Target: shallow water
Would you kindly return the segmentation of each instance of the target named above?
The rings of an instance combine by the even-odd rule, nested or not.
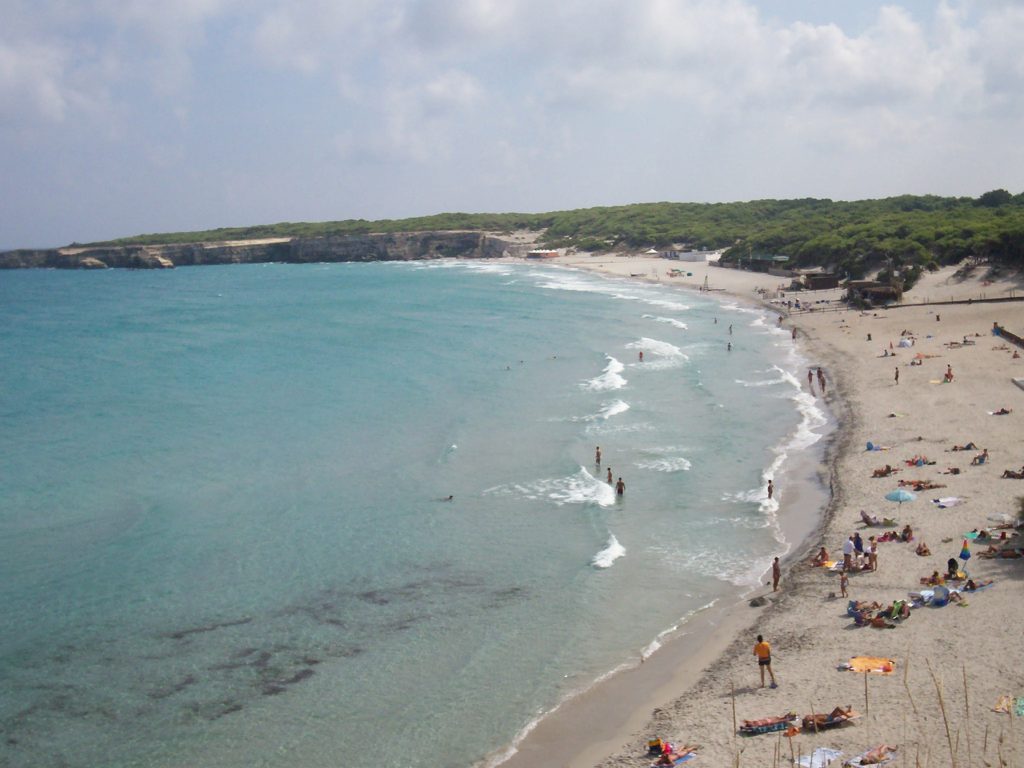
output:
[[[533,265],[435,262],[186,268],[167,272],[8,272],[0,277],[0,478],[0,697],[1,760],[12,766],[319,765],[466,766],[501,746],[562,697],[657,644],[662,633],[699,608],[756,584],[773,557],[788,549],[776,514],[786,491],[768,501],[764,483],[816,440],[823,414],[800,388],[801,363],[789,339],[764,312],[664,288]],[[621,499],[604,480],[608,467],[627,484]]]

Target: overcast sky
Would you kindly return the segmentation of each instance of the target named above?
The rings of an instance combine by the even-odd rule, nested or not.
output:
[[[809,197],[861,199],[908,193],[975,196],[993,188],[1024,191],[1024,2],[1011,0],[873,2],[869,0],[70,0],[0,0],[0,248],[49,246],[144,233],[293,221],[396,218],[445,212],[534,212],[655,201],[717,201]]]

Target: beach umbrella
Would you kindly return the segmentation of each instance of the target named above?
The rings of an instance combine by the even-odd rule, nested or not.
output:
[[[890,492],[884,496],[888,500],[897,502],[901,505],[903,502],[916,500],[917,496],[913,493],[901,488]]]
[[[970,559],[971,555],[968,544],[968,541],[965,539],[963,543],[959,558],[965,562]]]

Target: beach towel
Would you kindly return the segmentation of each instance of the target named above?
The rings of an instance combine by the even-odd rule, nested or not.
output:
[[[794,761],[796,765],[800,765],[804,768],[826,768],[832,761],[841,757],[843,753],[838,750],[826,748],[816,748],[811,754]]]
[[[891,674],[895,669],[896,664],[895,660],[879,657],[856,656],[850,659],[846,668],[852,671],[863,673]]]
[[[963,500],[959,497],[941,497],[943,498],[932,499],[932,503],[936,504],[940,508],[947,508],[955,506]]]

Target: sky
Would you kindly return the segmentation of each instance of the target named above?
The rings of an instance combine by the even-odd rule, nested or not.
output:
[[[1024,1],[970,0],[879,2],[872,0],[135,0],[0,0],[0,249],[53,246],[139,234],[294,221],[399,218],[447,212],[538,212],[643,202],[717,202],[812,197],[851,200],[906,194],[975,196],[992,189],[1024,190]]]

